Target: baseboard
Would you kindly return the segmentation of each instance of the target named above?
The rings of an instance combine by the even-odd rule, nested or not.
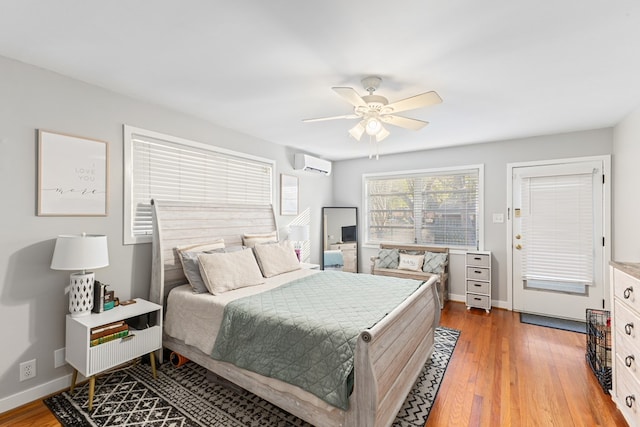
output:
[[[69,387],[70,385],[72,374],[69,374],[45,383],[4,398],[0,399],[0,414],[21,406],[43,398],[46,396],[59,392]]]

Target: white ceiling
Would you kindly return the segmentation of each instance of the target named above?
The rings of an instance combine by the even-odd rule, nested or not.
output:
[[[636,0],[395,0],[254,1],[178,0],[93,1],[89,0],[0,0],[0,54],[134,97],[178,110],[274,143],[294,147],[334,160],[369,156],[370,144],[351,139],[346,131],[356,123],[352,119],[302,124],[302,119],[352,113],[351,107],[330,89],[334,86],[349,86],[366,95],[359,80],[372,73],[384,79],[377,93],[393,101],[435,89],[444,100],[442,104],[400,114],[432,123],[418,132],[389,126],[392,135],[379,144],[381,154],[408,151],[613,126],[640,103],[640,2]]]

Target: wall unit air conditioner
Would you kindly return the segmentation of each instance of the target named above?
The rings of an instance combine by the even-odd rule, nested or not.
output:
[[[295,156],[294,169],[298,170],[302,170],[311,172],[320,173],[324,175],[328,175],[331,173],[332,163],[329,161],[311,156],[306,154],[296,153]]]

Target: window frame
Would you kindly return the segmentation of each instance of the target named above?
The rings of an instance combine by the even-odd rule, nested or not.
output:
[[[276,172],[276,164],[275,160],[265,158],[223,148],[208,144],[169,135],[158,132],[140,128],[125,124],[123,127],[124,153],[123,160],[124,168],[123,217],[123,242],[126,246],[130,244],[149,243],[152,241],[152,235],[137,235],[133,234],[133,224],[135,216],[133,212],[133,174],[132,170],[133,164],[133,145],[134,135],[183,146],[240,158],[247,160],[252,160],[270,165],[271,169],[270,186],[271,186],[270,203],[273,207],[274,194],[275,192],[274,187]]]
[[[439,247],[447,247],[454,251],[464,252],[470,250],[483,250],[484,244],[484,164],[473,164],[467,165],[438,168],[433,168],[413,170],[362,174],[362,201],[364,220],[361,222],[364,228],[361,235],[364,236],[363,243],[363,247],[378,248],[380,243],[388,243],[384,241],[372,241],[369,236],[369,210],[367,192],[367,183],[369,179],[376,179],[385,178],[389,179],[400,178],[404,178],[412,176],[441,176],[449,174],[459,174],[466,171],[472,171],[476,170],[478,174],[477,217],[477,230],[476,243],[475,247],[467,246],[449,246],[434,244],[430,246]],[[414,244],[414,242],[406,242],[406,244]]]

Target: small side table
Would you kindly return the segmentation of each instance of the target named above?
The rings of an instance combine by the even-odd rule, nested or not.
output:
[[[155,351],[162,347],[162,306],[138,298],[134,304],[122,305],[101,313],[92,313],[86,316],[72,317],[69,313],[66,317],[66,360],[74,369],[70,391],[74,390],[78,372],[89,379],[89,397],[88,410],[92,411],[96,375],[114,367],[130,361],[145,354],[150,354],[153,376],[156,378]],[[123,320],[130,325],[139,323],[139,319],[144,316],[148,319],[144,328],[136,329],[130,328],[128,336],[93,346],[90,345],[91,329]]]

